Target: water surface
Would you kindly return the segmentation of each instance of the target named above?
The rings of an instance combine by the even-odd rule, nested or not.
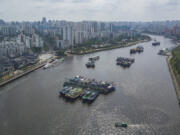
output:
[[[161,48],[174,46],[170,39],[159,36],[152,36],[161,42],[161,46],[153,47],[150,42],[138,44],[144,46],[144,52],[140,54],[130,55],[129,52],[130,48],[134,48],[135,46],[90,54],[82,56],[74,56],[66,58],[64,62],[56,67],[45,70],[40,69],[22,78],[15,81],[0,89],[0,134],[3,135],[84,135],[102,135],[100,134],[109,135],[109,134],[116,135],[180,135],[180,111],[175,91],[166,61],[166,57],[157,55],[157,53]],[[107,95],[101,95],[96,99],[94,103],[90,105],[84,104],[79,100],[73,103],[67,102],[58,96],[58,92],[59,92],[65,79],[76,75],[81,75],[89,78],[93,78],[100,80],[113,81],[116,85],[116,91]],[[130,57],[135,58],[135,63],[129,68],[125,69],[116,65],[116,58],[119,56]],[[88,69],[84,66],[89,57],[100,55],[100,60],[96,62],[96,66],[95,69]],[[115,122],[127,122],[130,126],[126,129],[113,127]]]

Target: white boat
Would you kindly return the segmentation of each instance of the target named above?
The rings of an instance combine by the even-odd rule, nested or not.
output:
[[[168,51],[169,52],[168,48],[162,48],[164,49],[160,49],[158,53],[160,55],[167,55]]]
[[[51,67],[53,65],[50,63],[48,63],[42,68],[46,69]]]
[[[51,63],[54,64],[58,63],[58,59],[56,59]]]

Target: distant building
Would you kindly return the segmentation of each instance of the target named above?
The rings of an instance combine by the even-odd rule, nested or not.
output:
[[[43,17],[42,19],[42,23],[45,24],[47,23],[46,18],[47,17]]]

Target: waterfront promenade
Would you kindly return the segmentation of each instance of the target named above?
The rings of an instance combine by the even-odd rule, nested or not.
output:
[[[1,87],[11,82],[17,80],[15,79],[19,79],[19,78],[24,76],[42,67],[46,64],[46,62],[42,62],[44,63],[38,64],[34,66],[29,69],[28,69],[25,71],[24,71],[21,73],[12,77],[12,78],[5,80],[1,82],[0,83],[0,87]]]

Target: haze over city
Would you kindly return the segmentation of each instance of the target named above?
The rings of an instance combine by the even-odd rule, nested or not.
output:
[[[176,20],[180,19],[180,14],[176,14],[180,12],[180,0],[25,0],[27,1],[21,0],[0,0],[0,18],[9,21],[36,21],[40,20],[44,15],[49,19],[54,20],[58,20],[79,21],[86,20],[107,21],[157,21],[172,20]]]

